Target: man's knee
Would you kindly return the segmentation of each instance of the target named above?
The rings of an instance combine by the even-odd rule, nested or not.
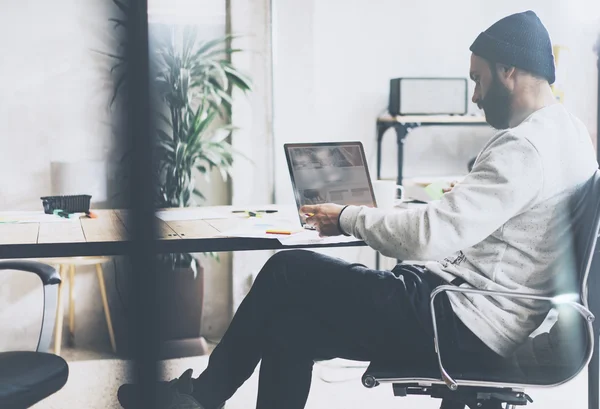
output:
[[[286,267],[290,265],[295,265],[302,262],[308,260],[315,253],[307,250],[295,249],[291,250],[280,251],[272,255],[265,265],[265,267],[269,266],[278,267]]]
[[[299,249],[295,249],[293,250],[280,251],[271,256],[259,273],[256,280],[275,279],[279,276],[285,275],[291,268],[297,267],[301,267],[304,262],[313,255],[313,252]]]

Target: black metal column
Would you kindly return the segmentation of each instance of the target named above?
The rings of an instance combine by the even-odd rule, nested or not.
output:
[[[600,247],[597,247],[595,251],[590,269],[588,281],[588,306],[591,312],[597,317],[593,323],[594,341],[594,351],[590,362],[588,365],[588,409],[600,409],[600,379],[599,375],[600,363],[600,356],[599,352],[600,348],[600,322],[598,318],[600,315],[600,299],[597,294],[600,294]]]
[[[596,140],[597,148],[597,158],[600,158],[600,142],[599,144],[600,136],[600,35],[599,33],[595,48],[595,50],[598,56],[597,65],[597,74],[598,78],[597,91],[597,131],[596,135],[597,141]]]
[[[157,408],[156,392],[158,339],[156,327],[157,308],[155,262],[154,189],[154,172],[152,162],[153,138],[152,113],[150,97],[149,49],[148,30],[147,0],[128,0],[131,13],[128,23],[127,81],[126,120],[132,151],[131,159],[130,212],[128,228],[132,242],[130,257],[134,284],[130,294],[133,308],[132,327],[130,332],[135,366],[135,382],[140,385],[137,408]]]
[[[382,156],[381,158],[382,147],[382,143],[383,137],[386,131],[392,126],[390,123],[377,121],[376,126],[377,150],[377,165],[376,171],[377,179],[380,179],[381,175],[381,164]]]
[[[397,185],[402,185],[403,177],[403,169],[404,149],[404,145],[405,139],[408,133],[409,126],[402,124],[398,123],[394,125],[396,133],[397,139]]]
[[[588,409],[599,409],[600,405],[599,394],[600,383],[599,374],[599,363],[598,342],[600,339],[596,334],[595,339],[594,352],[592,356],[591,360],[588,366]]]

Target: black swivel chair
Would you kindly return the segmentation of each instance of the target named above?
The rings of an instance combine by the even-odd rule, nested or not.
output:
[[[595,249],[600,225],[600,171],[597,171],[582,190],[571,202],[571,230],[573,235],[579,287],[579,294],[558,294],[554,297],[538,297],[527,294],[507,292],[494,292],[462,288],[452,285],[441,285],[432,292],[431,301],[434,330],[434,340],[438,362],[437,367],[407,368],[393,367],[389,362],[371,362],[362,378],[363,386],[371,388],[383,383],[392,383],[394,396],[423,395],[442,399],[441,409],[463,409],[467,406],[472,409],[502,408],[503,403],[509,409],[532,402],[524,388],[538,386],[551,387],[565,383],[577,375],[588,365],[589,408],[598,409],[598,364],[599,360],[598,347],[594,348],[594,341],[599,339],[600,330],[593,324],[595,314],[600,314],[600,306],[596,294],[600,277],[600,253]],[[445,367],[438,340],[433,300],[442,291],[449,291],[552,301],[555,308],[549,314],[555,321],[551,328],[533,335],[509,358],[492,371],[482,369],[480,363],[470,364],[468,369]],[[588,307],[588,287],[592,296]]]
[[[61,389],[66,383],[69,371],[66,361],[57,355],[47,353],[52,337],[57,309],[58,286],[61,278],[54,267],[37,262],[29,261],[9,261],[0,261],[0,270],[16,270],[29,272],[38,275],[43,283],[44,295],[44,306],[41,330],[36,351],[22,351],[0,352],[0,409],[23,409],[31,406]]]

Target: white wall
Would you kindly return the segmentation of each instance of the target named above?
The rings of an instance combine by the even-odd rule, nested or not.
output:
[[[111,111],[109,107],[114,81],[109,72],[112,61],[92,50],[114,52],[118,37],[109,18],[122,16],[111,0],[56,0],[50,1],[20,0],[0,3],[0,47],[2,51],[0,99],[0,210],[41,210],[40,196],[51,194],[50,163],[54,161],[99,160],[108,162],[109,196],[117,192],[119,179],[114,175],[122,153],[118,120],[123,108],[118,101]],[[2,273],[0,277],[0,321],[0,349],[19,347],[27,348],[35,344],[41,290],[37,279],[21,273]],[[110,347],[101,305],[98,285],[93,268],[79,267],[74,292],[76,297],[77,347],[99,351],[109,351]],[[205,313],[202,330],[208,338],[220,336],[228,324],[231,306],[230,287],[230,259],[224,255],[220,264],[205,258]],[[163,22],[177,18],[200,25],[200,33],[211,37],[225,34],[225,0],[215,0],[198,5],[192,1],[174,3],[154,0],[151,18]],[[119,275],[120,293],[126,294],[124,268],[118,268],[116,276],[110,264],[105,267],[105,279],[118,343],[126,329],[123,304],[119,301],[114,278]],[[210,199],[209,204],[223,204],[227,199],[226,185],[215,178],[216,183],[200,185]],[[15,323],[13,311],[26,310],[28,316]],[[121,203],[114,200],[93,207],[118,207]],[[172,12],[177,5],[180,16]]]
[[[110,157],[114,152],[116,135],[112,132],[108,107],[112,85],[107,74],[111,62],[91,50],[110,50],[114,41],[108,22],[110,10],[103,1],[81,2],[70,0],[45,2],[26,0],[2,3],[0,15],[0,47],[3,51],[0,75],[2,82],[0,108],[0,209],[41,209],[40,195],[50,194],[50,162],[54,160],[101,160]]]
[[[0,210],[41,210],[40,196],[51,194],[50,165],[51,161],[103,160],[114,166],[118,162],[119,150],[117,126],[108,105],[112,92],[113,82],[109,75],[111,61],[92,50],[110,51],[115,49],[116,37],[108,18],[116,14],[110,3],[103,0],[91,1],[62,0],[50,1],[25,0],[4,2],[0,5],[0,48],[2,52],[0,100]],[[3,336],[0,348],[15,347],[15,342],[23,348],[34,346],[39,328],[36,323],[40,313],[41,287],[37,278],[23,273],[10,274],[5,272],[0,275],[2,312],[9,314],[12,307],[24,314],[23,320],[15,321],[13,313],[11,326],[0,325]],[[78,271],[76,289],[77,305],[76,312],[78,345],[104,351],[110,348],[101,305],[98,285],[91,269],[82,268]],[[113,317],[118,336],[122,334],[121,306],[116,299],[112,269],[107,265],[106,281],[109,300],[113,309]],[[114,178],[109,178],[111,193],[115,191]]]
[[[578,0],[567,3],[559,0],[514,0],[499,2],[468,0],[445,1],[427,0],[416,2],[405,0],[380,0],[368,2],[363,0],[274,0],[274,117],[275,181],[277,202],[290,204],[294,201],[282,146],[284,142],[360,140],[364,143],[372,177],[376,175],[375,117],[387,107],[389,79],[404,76],[453,76],[468,77],[470,51],[469,47],[478,34],[499,19],[511,13],[533,9],[546,25],[555,44],[562,44],[569,47],[567,54],[561,54],[559,62],[559,80],[565,88],[565,105],[584,121],[595,141],[597,95],[596,56],[592,50],[600,25],[600,3],[592,0]],[[475,155],[493,132],[490,128],[473,127],[447,128],[418,128],[406,139],[404,177],[455,175],[466,173],[468,160]],[[396,146],[393,131],[388,131],[384,139],[382,178],[396,178]],[[477,111],[469,96],[470,112]]]

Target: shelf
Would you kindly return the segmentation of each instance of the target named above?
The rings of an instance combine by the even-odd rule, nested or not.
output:
[[[378,122],[401,123],[433,124],[448,125],[456,124],[457,125],[461,124],[470,125],[488,125],[484,116],[463,115],[421,115],[399,116],[384,115],[377,118]]]

